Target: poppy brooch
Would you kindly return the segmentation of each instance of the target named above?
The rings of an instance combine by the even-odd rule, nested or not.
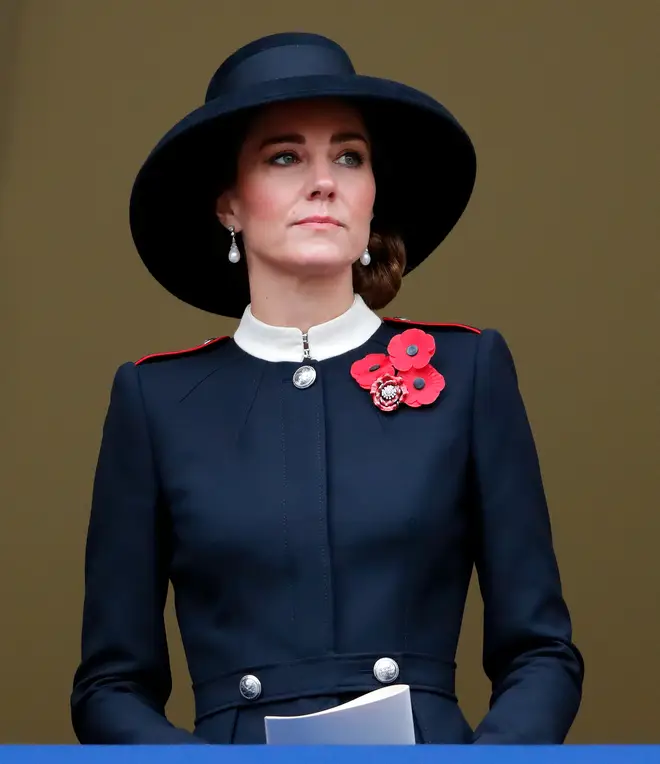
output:
[[[350,372],[354,380],[364,389],[369,391],[375,406],[385,412],[394,411],[402,404],[415,408],[433,403],[445,386],[445,378],[429,363],[436,350],[433,336],[417,328],[411,328],[393,337],[388,344],[387,354],[370,354],[352,364]]]

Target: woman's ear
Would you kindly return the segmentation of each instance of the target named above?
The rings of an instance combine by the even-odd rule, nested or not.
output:
[[[226,228],[233,226],[237,233],[241,230],[235,211],[235,205],[230,191],[225,191],[216,199],[216,215],[220,223]]]

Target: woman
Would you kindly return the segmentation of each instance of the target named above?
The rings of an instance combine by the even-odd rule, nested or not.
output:
[[[373,312],[391,301],[407,273],[429,256],[461,217],[473,187],[476,160],[470,140],[455,119],[432,98],[397,83],[357,76],[344,50],[324,37],[283,33],[252,42],[225,61],[210,83],[205,104],[179,123],[158,144],[138,174],[131,200],[131,226],[138,252],[154,277],[173,294],[200,309],[241,319],[234,338],[218,338],[186,351],[154,355],[120,366],[114,382],[97,469],[87,547],[82,657],[72,693],[72,720],[79,741],[94,743],[263,743],[265,715],[302,714],[324,709],[394,681],[411,685],[417,740],[426,743],[555,743],[564,740],[580,704],[583,668],[562,594],[536,452],[507,345],[499,332],[457,325],[425,325],[381,319]],[[476,564],[485,607],[484,666],[493,686],[491,709],[474,732],[468,725],[454,695],[454,658],[472,565]],[[163,611],[169,579],[175,588],[177,614],[195,692],[195,733],[173,727],[164,715],[171,684]]]

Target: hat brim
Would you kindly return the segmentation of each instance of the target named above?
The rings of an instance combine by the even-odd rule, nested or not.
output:
[[[239,318],[250,300],[245,260],[232,265],[226,256],[230,244],[227,232],[218,223],[215,212],[224,137],[229,135],[233,119],[252,109],[283,101],[331,97],[357,101],[368,118],[368,125],[381,156],[375,167],[376,189],[373,229],[395,231],[403,237],[407,255],[406,275],[427,258],[453,229],[470,201],[476,175],[476,157],[472,141],[453,115],[433,98],[413,88],[388,80],[358,75],[339,76],[308,76],[272,81],[205,104],[182,119],[160,140],[141,168],[134,183],[130,201],[130,228],[137,251],[152,276],[168,291],[190,305],[218,315]]]

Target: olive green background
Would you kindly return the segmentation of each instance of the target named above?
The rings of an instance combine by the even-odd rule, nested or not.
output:
[[[72,743],[68,706],[70,683],[78,659],[84,543],[95,460],[112,377],[118,364],[147,353],[184,347],[232,330],[235,324],[188,308],[153,282],[133,250],[127,223],[127,201],[134,174],[152,146],[171,124],[201,102],[210,74],[227,54],[256,35],[300,29],[328,34],[347,47],[359,71],[406,81],[435,95],[457,115],[474,138],[480,161],[477,187],[467,214],[437,254],[409,278],[387,314],[500,328],[511,345],[540,451],[565,590],[587,666],[584,703],[569,742],[660,742],[660,612],[658,450],[658,360],[659,2],[591,0],[334,0],[320,4],[298,0],[179,0],[0,0],[0,297],[2,329],[2,451],[0,485],[0,742]],[[458,659],[460,700],[470,721],[476,723],[487,708],[488,686],[480,667],[481,617],[478,588],[472,588]],[[191,723],[191,693],[178,633],[169,612],[175,687],[168,713],[177,724]],[[422,162],[433,146],[400,145],[410,162]],[[401,194],[425,194],[425,189],[401,188]]]

